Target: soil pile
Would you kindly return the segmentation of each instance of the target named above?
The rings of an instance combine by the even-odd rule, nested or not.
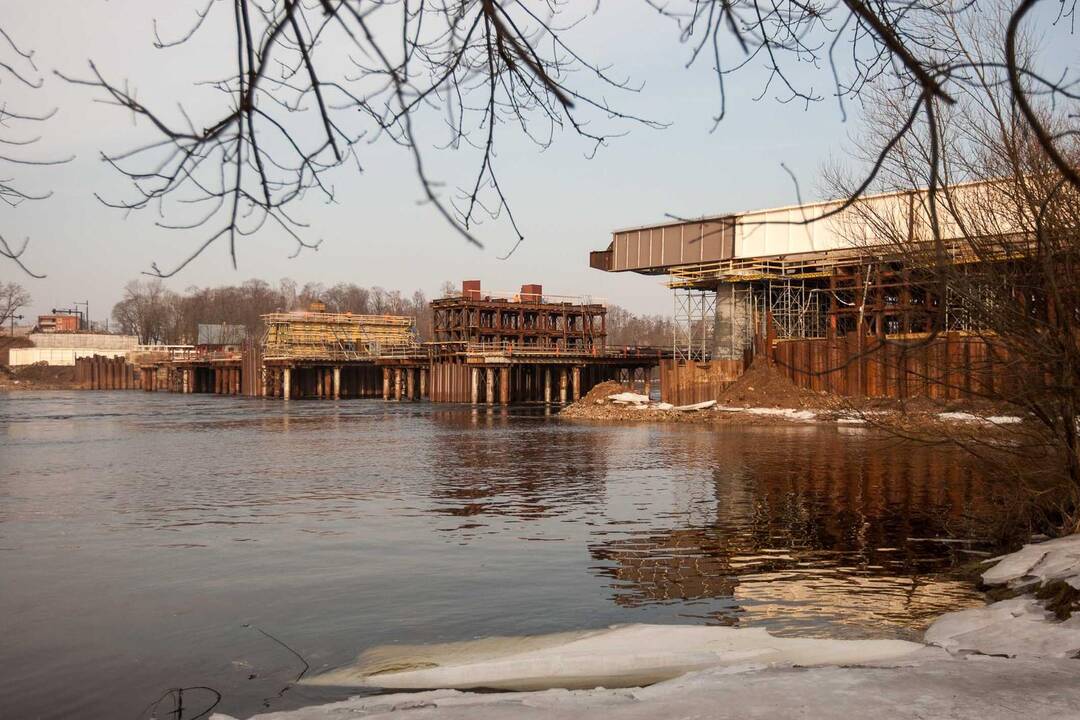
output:
[[[37,390],[69,389],[74,386],[75,376],[75,368],[71,366],[51,366],[44,363],[40,363],[32,365],[14,368],[3,366],[0,370],[0,390],[17,390],[22,389]]]
[[[627,387],[616,381],[611,380],[599,383],[577,401],[567,406],[560,411],[560,416],[576,418],[605,419],[621,419],[624,415],[634,411],[625,406],[610,404],[607,399],[611,395],[629,391]]]
[[[778,371],[761,362],[756,362],[732,384],[719,393],[717,399],[720,405],[752,407],[819,408],[826,403],[826,395],[798,387]]]
[[[630,388],[621,384],[617,381],[609,380],[600,383],[596,385],[577,402],[590,405],[597,404],[597,401],[606,401],[609,396],[625,392],[633,392]]]
[[[10,361],[9,354],[10,349],[26,348],[33,347],[34,343],[27,337],[19,336],[14,337],[10,336],[0,337],[0,365],[9,365]]]

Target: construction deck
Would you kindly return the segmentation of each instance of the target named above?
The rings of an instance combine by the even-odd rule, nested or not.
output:
[[[288,399],[337,399],[360,398],[482,404],[574,402],[599,382],[612,379],[639,383],[649,392],[653,371],[670,352],[654,348],[610,349],[606,347],[606,308],[600,303],[585,299],[544,296],[541,285],[524,285],[519,294],[482,293],[479,281],[465,281],[461,293],[432,301],[434,341],[419,342],[413,317],[326,312],[320,303],[306,311],[264,315],[266,330],[260,342],[248,341],[239,349],[189,348],[149,355],[138,363],[138,381],[128,383],[149,391],[235,395]]]

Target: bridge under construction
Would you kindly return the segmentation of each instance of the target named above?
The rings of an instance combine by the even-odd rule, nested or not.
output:
[[[483,292],[479,281],[464,281],[461,292],[432,301],[433,340],[420,342],[412,316],[331,313],[319,302],[302,311],[273,313],[263,316],[265,331],[261,340],[234,347],[185,347],[167,349],[135,359],[140,375],[136,384],[144,390],[295,399],[311,398],[326,399],[371,398],[481,404],[504,404],[528,402],[565,403],[577,400],[597,383],[612,379],[639,383],[649,392],[652,372],[665,352],[654,348],[611,349],[606,346],[606,306],[587,298],[544,296],[541,285],[524,285],[517,294]],[[92,357],[77,374],[87,387],[102,388],[113,386],[95,379],[112,375],[95,371]]]

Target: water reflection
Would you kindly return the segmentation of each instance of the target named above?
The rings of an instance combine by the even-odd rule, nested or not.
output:
[[[724,623],[766,623],[790,631],[820,631],[823,621],[849,635],[882,632],[881,624],[914,631],[933,616],[973,597],[968,584],[942,575],[969,546],[932,542],[964,528],[972,518],[990,513],[990,504],[980,493],[977,475],[956,451],[912,444],[866,435],[855,441],[847,434],[818,430],[811,435],[764,430],[757,432],[716,432],[707,443],[696,443],[697,463],[711,463],[711,497],[690,496],[687,517],[708,507],[712,515],[683,527],[599,530],[588,548],[599,564],[593,570],[610,579],[614,602],[630,608],[653,603],[721,601],[703,616]]]
[[[463,411],[435,411],[430,416],[438,431],[432,435],[432,481],[427,491],[435,502],[432,512],[455,516],[497,516],[529,521],[577,512],[602,500],[607,467],[604,450],[591,434],[545,422],[542,410],[513,416],[506,410],[469,410]],[[528,432],[531,424],[536,432]]]
[[[761,624],[780,632],[840,635],[911,636],[936,612],[980,601],[973,589],[945,572],[966,546],[909,539],[968,535],[967,522],[991,512],[982,478],[954,451],[876,439],[871,433],[812,427],[748,428],[588,425],[561,422],[541,409],[451,407],[377,401],[291,402],[142,393],[26,394],[0,397],[0,615],[9,620],[0,649],[0,706],[11,717],[133,717],[169,687],[207,684],[223,692],[222,713],[250,716],[296,675],[295,658],[249,629],[253,623],[282,638],[318,668],[346,664],[363,648],[392,642],[422,643],[589,628],[624,622]],[[273,702],[275,711],[314,700],[296,688]]]

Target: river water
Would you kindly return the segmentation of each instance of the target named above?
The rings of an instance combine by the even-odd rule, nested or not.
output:
[[[129,392],[0,393],[0,716],[14,718],[149,718],[152,703],[173,687],[210,686],[222,695],[218,710],[241,716],[344,698],[348,692],[292,686],[304,664],[276,638],[304,658],[313,672],[350,662],[363,648],[392,642],[422,643],[589,628],[629,622],[759,625],[779,633],[845,637],[916,637],[936,613],[982,602],[978,592],[947,572],[979,546],[939,540],[968,534],[970,522],[990,512],[983,481],[963,456],[947,448],[919,446],[856,428],[828,426],[729,427],[600,425],[568,422],[535,408],[488,409],[372,401],[282,401]],[[187,690],[182,718],[195,717],[214,699],[210,690]]]

